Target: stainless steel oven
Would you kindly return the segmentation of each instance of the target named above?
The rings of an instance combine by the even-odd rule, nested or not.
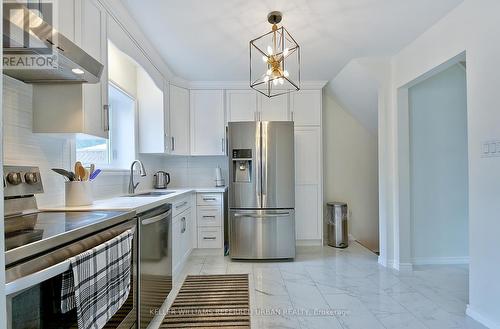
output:
[[[134,232],[132,245],[131,272],[131,288],[127,300],[107,324],[105,328],[131,328],[137,326],[138,308],[138,263],[139,231],[135,212],[119,211],[80,211],[76,212],[58,211],[49,212],[38,210],[35,195],[44,191],[38,167],[16,166],[4,166],[4,189],[5,267],[7,306],[7,324],[9,329],[78,328],[77,319],[75,310],[62,314],[61,309],[61,292],[62,274],[70,269],[70,258],[101,244],[117,236],[128,229]],[[5,319],[1,319],[1,327]]]
[[[137,265],[138,253],[138,239],[137,220],[135,218],[63,246],[57,248],[33,258],[10,265],[6,268],[7,324],[9,329],[46,328],[78,328],[75,309],[65,314],[61,313],[61,274],[69,269],[69,258],[94,247],[130,229],[134,231],[132,262],[131,290],[127,300],[104,328],[131,328],[135,326],[137,319],[137,303],[138,299],[137,287],[138,269]]]

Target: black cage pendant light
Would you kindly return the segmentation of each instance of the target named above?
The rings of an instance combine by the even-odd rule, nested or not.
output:
[[[250,87],[258,91],[268,97],[272,97],[300,89],[300,47],[290,34],[283,26],[279,27],[276,25],[282,21],[282,12],[274,11],[268,14],[268,21],[272,26],[271,31],[257,38],[250,41]]]

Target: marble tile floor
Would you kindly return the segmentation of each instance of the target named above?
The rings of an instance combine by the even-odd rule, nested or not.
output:
[[[413,329],[428,328],[444,329],[449,328],[486,328],[464,314],[468,297],[468,267],[460,265],[432,266],[417,266],[413,272],[402,273],[384,268],[377,263],[377,256],[357,243],[353,243],[346,249],[336,249],[329,247],[298,247],[295,262],[255,262],[231,261],[229,257],[209,255],[192,254],[174,284],[174,297],[186,275],[203,274],[248,273],[250,277],[250,296],[252,312],[252,328],[342,329],[409,328]]]

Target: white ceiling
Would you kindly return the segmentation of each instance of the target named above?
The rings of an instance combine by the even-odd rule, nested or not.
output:
[[[353,58],[390,55],[396,53],[464,0],[267,0],[124,0],[125,5],[175,74],[189,80],[238,81],[248,80],[249,60],[248,41],[270,30],[266,15],[273,10],[281,10],[284,15],[283,23],[301,47],[302,67],[302,80],[331,80],[346,63]]]

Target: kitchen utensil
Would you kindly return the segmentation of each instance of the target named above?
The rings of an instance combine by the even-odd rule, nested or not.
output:
[[[84,179],[86,172],[86,171],[81,162],[76,162],[75,165],[75,172],[77,179],[77,180],[81,181]]]
[[[93,171],[91,175],[90,173],[89,180],[91,181],[95,179],[101,172],[101,169],[96,169],[98,170]]]
[[[52,168],[53,171],[65,177],[70,181],[74,181],[76,178],[75,179],[75,174],[72,172],[68,171],[64,169],[58,168]]]
[[[83,178],[83,181],[88,181],[89,179],[90,174],[90,170],[86,168],[84,168],[85,170],[85,174]]]
[[[170,174],[163,171],[159,171],[154,174],[154,188],[159,189],[166,189],[168,184],[170,183]]]

